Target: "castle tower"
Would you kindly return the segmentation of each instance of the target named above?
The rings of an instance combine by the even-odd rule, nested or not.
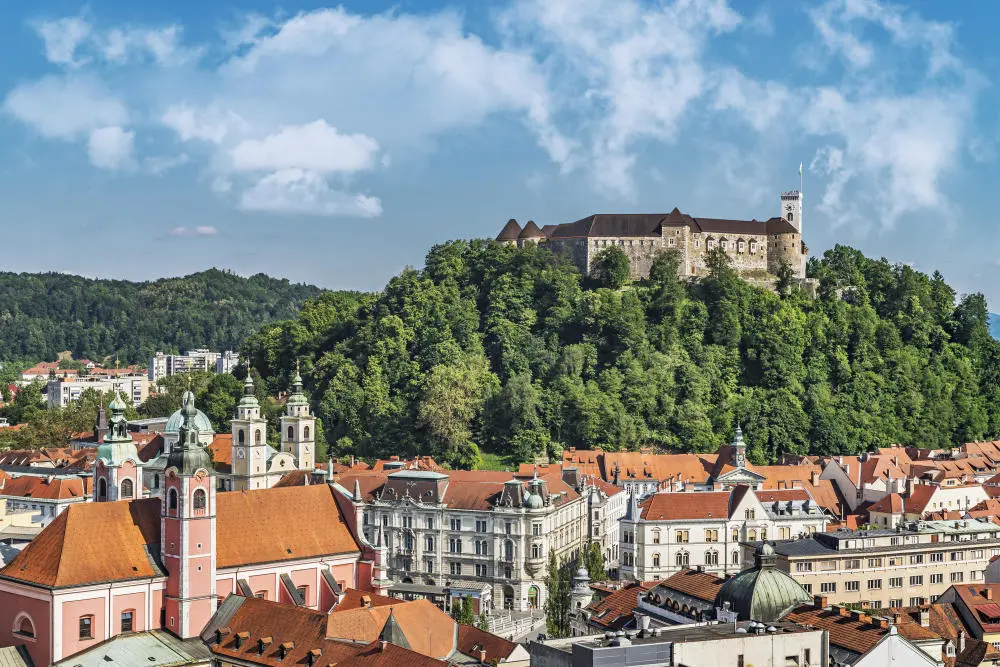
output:
[[[232,478],[233,490],[243,490],[267,488],[267,474],[268,448],[266,442],[266,420],[261,417],[260,405],[255,395],[252,377],[248,369],[244,387],[244,394],[237,406],[236,417],[232,422]]]
[[[796,191],[781,192],[781,217],[791,224],[801,234],[802,232],[803,192],[796,190]]]
[[[315,418],[310,413],[309,402],[303,391],[302,379],[299,373],[298,364],[296,364],[296,372],[292,382],[292,391],[286,403],[285,412],[281,419],[281,451],[289,453],[295,458],[297,466],[300,470],[312,471],[315,467]]]
[[[114,399],[109,406],[112,416],[102,443],[98,447],[94,472],[93,498],[95,502],[129,500],[142,497],[142,465],[135,445],[128,430],[125,414],[127,407],[117,390]]]
[[[165,472],[165,491],[161,503],[161,560],[168,574],[164,599],[166,629],[183,639],[196,637],[216,611],[216,481],[213,460],[199,440],[199,431],[195,421],[196,411],[193,400],[188,400],[182,408],[183,419],[178,443],[168,456]]]

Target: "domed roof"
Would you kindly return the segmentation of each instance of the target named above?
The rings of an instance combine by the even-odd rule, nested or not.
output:
[[[525,500],[525,507],[530,510],[542,509],[544,504],[541,496],[536,493],[529,493]]]
[[[196,409],[193,419],[195,425],[200,433],[210,433],[214,434],[214,429],[208,417],[201,411]],[[182,410],[178,410],[169,417],[164,429],[164,433],[171,434],[179,433],[180,427],[183,420]],[[194,400],[194,396],[192,392],[186,391],[182,398],[182,405],[186,404],[189,399],[193,405]]]
[[[812,598],[799,583],[794,580],[791,576],[775,567],[775,554],[772,545],[766,544],[755,553],[755,566],[745,570],[723,584],[715,600],[715,605],[720,608],[727,601],[732,611],[736,612],[741,620],[752,620],[767,623],[777,622],[792,609],[799,605],[811,602]]]
[[[167,459],[166,468],[175,468],[180,475],[193,475],[200,470],[205,470],[210,474],[214,473],[214,464],[208,450],[201,446],[198,438],[199,431],[195,423],[198,414],[202,414],[195,407],[193,394],[185,392],[183,403],[180,412],[182,420],[179,429],[179,442],[171,451]]]

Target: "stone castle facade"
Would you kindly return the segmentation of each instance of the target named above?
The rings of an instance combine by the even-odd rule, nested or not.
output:
[[[530,220],[522,227],[513,219],[509,220],[496,241],[521,247],[529,243],[543,244],[571,258],[588,275],[595,257],[607,247],[618,246],[629,257],[632,278],[643,278],[648,276],[653,259],[663,250],[677,250],[680,254],[680,275],[685,278],[708,275],[707,254],[717,247],[725,251],[741,276],[747,278],[763,278],[776,275],[781,264],[788,264],[799,279],[805,278],[807,249],[802,240],[802,213],[803,197],[800,191],[781,193],[781,215],[764,221],[696,218],[675,209],[667,214],[595,214],[574,222],[540,227]]]

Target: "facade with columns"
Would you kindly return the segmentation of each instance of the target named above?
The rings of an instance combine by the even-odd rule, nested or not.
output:
[[[218,493],[213,459],[201,442],[193,396],[184,402],[178,440],[166,457],[160,497],[112,500],[111,488],[121,498],[126,480],[137,484],[141,470],[130,468],[135,448],[114,418],[102,445],[94,475],[105,482],[104,502],[78,503],[67,508],[0,571],[0,645],[25,646],[35,664],[47,665],[90,648],[122,633],[165,629],[183,640],[200,641],[197,636],[227,594],[239,593],[328,612],[347,587],[382,593],[388,588],[386,547],[374,547],[365,537],[350,493],[334,484]],[[243,427],[254,427],[252,414]]]

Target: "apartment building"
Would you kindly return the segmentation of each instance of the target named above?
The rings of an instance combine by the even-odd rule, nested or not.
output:
[[[807,539],[774,542],[778,567],[789,573],[809,592],[826,597],[831,603],[859,605],[875,609],[918,605],[936,601],[950,586],[963,583],[982,583],[991,558],[1000,554],[1000,526],[987,521],[971,519],[958,521],[919,521],[887,529],[817,533]],[[757,545],[743,544],[743,553],[748,556]]]
[[[823,531],[830,519],[803,488],[753,492],[748,486],[738,486],[731,490],[706,492],[655,493],[639,503],[632,497],[627,515],[621,522],[620,577],[642,581],[659,580],[685,569],[700,566],[707,572],[723,575],[738,572],[753,562],[752,553],[745,557],[741,552],[741,543],[772,539],[792,539]]]
[[[388,546],[390,578],[397,582],[390,592],[406,596],[423,596],[446,605],[448,597],[471,595],[479,608],[500,607],[522,611],[542,608],[548,594],[544,582],[550,551],[561,561],[575,561],[588,538],[588,496],[587,488],[577,489],[563,481],[561,471],[524,479],[507,472],[400,470],[392,472],[357,471],[335,476],[335,480],[346,489],[354,489],[353,502],[363,513],[364,532],[374,543]]]
[[[193,349],[177,355],[158,352],[151,358],[148,367],[148,375],[150,382],[155,382],[166,376],[197,371],[228,373],[239,364],[238,354],[232,351],[218,352],[207,349]]]
[[[150,380],[146,375],[134,374],[123,374],[121,375],[91,375],[74,378],[60,378],[50,379],[46,386],[46,394],[47,402],[50,407],[64,407],[77,400],[85,390],[92,389],[100,393],[112,393],[116,391],[122,393],[137,408],[149,395]]]

